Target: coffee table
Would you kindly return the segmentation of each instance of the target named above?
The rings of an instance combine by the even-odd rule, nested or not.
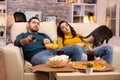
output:
[[[98,60],[101,62],[106,64],[106,68],[102,70],[95,72],[94,72],[91,74],[87,74],[84,72],[80,70],[76,69],[74,69],[70,63],[68,64],[64,67],[59,68],[55,68],[51,67],[48,63],[40,65],[38,65],[34,67],[33,68],[33,72],[43,71],[46,72],[50,72],[51,76],[50,74],[50,80],[54,80],[55,77],[57,80],[120,80],[120,72],[115,71],[112,66],[108,64],[103,60]],[[81,61],[80,62],[81,64]]]
[[[91,74],[87,74],[86,75],[85,70],[78,70],[75,72],[57,72],[56,75],[56,79],[59,80],[120,80],[120,72],[117,71],[113,68],[115,67],[113,67],[107,63],[105,63],[107,62],[102,59],[101,59],[99,60],[98,61],[105,64],[106,68],[105,68],[101,70],[95,71]],[[83,61],[78,62],[81,63],[83,63]]]
[[[56,79],[59,80],[120,80],[120,72],[115,71],[112,71],[108,72],[93,72],[92,74],[88,74],[79,72],[63,72],[59,73],[61,72],[56,73]]]

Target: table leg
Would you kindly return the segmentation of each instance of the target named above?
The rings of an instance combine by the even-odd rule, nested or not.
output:
[[[55,80],[55,73],[54,72],[50,72],[50,75],[49,80]]]

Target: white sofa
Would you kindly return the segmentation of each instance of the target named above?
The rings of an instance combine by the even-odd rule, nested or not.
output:
[[[32,66],[25,61],[24,62],[23,56],[22,49],[21,49],[17,47],[12,44],[10,44],[6,45],[3,49],[3,53],[4,61],[5,72],[6,80],[47,80],[47,79],[45,75],[41,74],[34,73],[30,71]],[[86,36],[87,35],[92,31],[100,25],[96,23],[89,23],[91,24],[83,23],[70,23],[75,29],[77,32],[83,34],[83,36]],[[43,32],[47,34],[51,37],[53,41],[56,41],[57,37],[56,30],[57,27],[55,23],[53,22],[41,22],[40,25],[40,32]],[[18,34],[22,32],[26,32],[26,26],[27,24],[23,22],[19,23],[16,23],[12,26],[11,31],[11,39],[13,43],[15,39]],[[120,61],[120,47],[114,46],[113,64],[114,67],[116,67],[116,69],[120,71],[120,65],[118,61]]]

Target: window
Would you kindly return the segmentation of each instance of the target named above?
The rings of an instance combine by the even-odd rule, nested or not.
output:
[[[106,4],[107,2],[106,7],[106,24],[110,27],[113,32],[115,37],[120,37],[120,4],[117,3],[119,2],[112,0],[107,0]],[[119,1],[120,0],[118,0],[118,1]]]

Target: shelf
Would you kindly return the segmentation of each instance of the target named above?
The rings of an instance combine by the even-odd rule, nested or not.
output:
[[[0,45],[0,49],[2,49],[2,47],[6,45],[6,16],[7,18],[6,11],[6,0],[4,1],[0,1],[0,32],[3,31],[4,31],[3,35],[1,35],[3,33],[0,33]]]
[[[93,20],[96,20],[96,4],[92,4],[82,3],[72,3],[70,9],[71,13],[70,11],[71,14],[70,15],[71,20],[70,18],[71,21],[69,22],[73,22],[84,23],[85,21],[84,20],[86,19],[84,19],[87,15],[89,17],[94,16],[95,19]],[[88,22],[89,22],[89,21],[88,20]]]
[[[6,4],[6,1],[0,1],[0,4]]]
[[[4,35],[3,37],[0,37],[0,39],[5,39]]]
[[[0,13],[0,16],[5,16],[7,14],[3,13]]]
[[[5,25],[0,25],[0,29],[1,28],[5,27]]]
[[[73,15],[73,17],[84,17],[84,14],[83,16],[79,15]]]
[[[74,17],[73,18],[73,23],[76,23],[83,22],[84,18],[83,16],[76,16]]]

